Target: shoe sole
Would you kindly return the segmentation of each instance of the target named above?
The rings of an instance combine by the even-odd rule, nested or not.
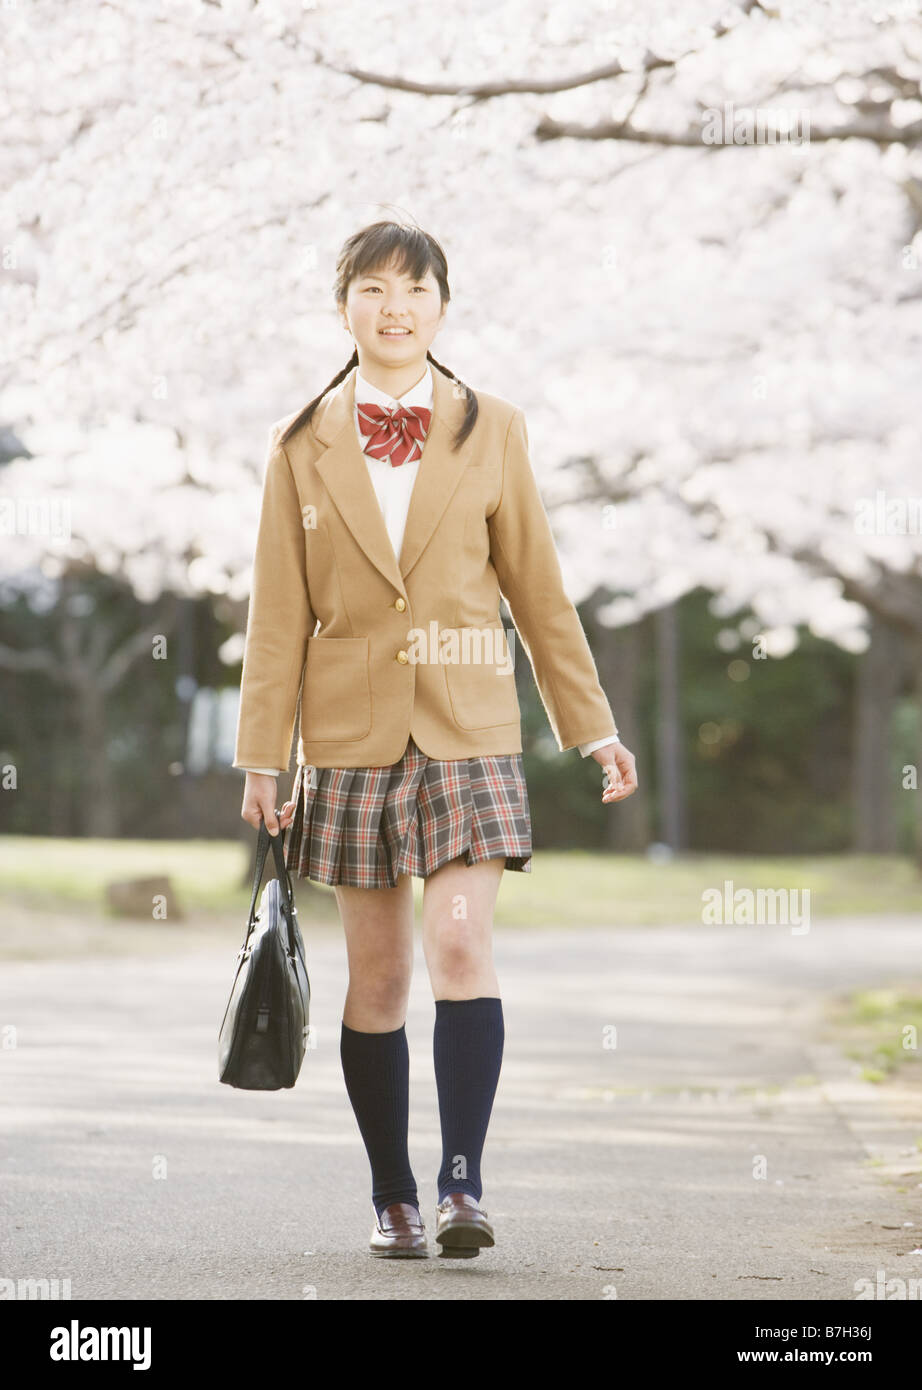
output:
[[[375,1257],[382,1258],[429,1258],[429,1253],[428,1249],[396,1249],[388,1250],[370,1249],[370,1254]]]
[[[435,1237],[437,1243],[441,1246],[440,1256],[456,1258],[470,1258],[478,1256],[481,1248],[493,1247],[495,1243],[492,1233],[482,1225],[460,1221],[444,1227]]]

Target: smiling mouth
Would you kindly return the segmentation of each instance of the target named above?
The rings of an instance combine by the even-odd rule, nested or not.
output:
[[[378,330],[379,334],[383,336],[399,337],[404,336],[410,336],[412,330],[402,329],[386,329],[384,330]]]

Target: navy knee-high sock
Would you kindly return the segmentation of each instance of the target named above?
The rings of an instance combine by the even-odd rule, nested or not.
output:
[[[378,1216],[392,1202],[409,1202],[418,1206],[418,1194],[408,1155],[409,1057],[405,1025],[391,1032],[367,1033],[352,1029],[341,1022],[341,1061],[347,1091],[370,1162],[372,1177],[372,1199]]]
[[[480,1164],[502,1062],[504,1038],[504,1023],[501,998],[480,997],[467,1000],[437,1000],[433,1047],[443,1146],[442,1160],[438,1178],[438,1201],[453,1191],[467,1192],[479,1201],[482,1195]]]

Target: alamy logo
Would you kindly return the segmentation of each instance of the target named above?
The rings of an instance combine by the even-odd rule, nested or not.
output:
[[[503,627],[486,627],[440,628],[436,620],[431,620],[427,628],[416,627],[408,630],[408,661],[413,664],[436,664],[487,665],[495,667],[496,674],[506,676],[514,673],[514,627],[508,636]]]
[[[922,1278],[911,1278],[907,1280],[898,1276],[888,1277],[883,1267],[876,1270],[876,1282],[868,1278],[857,1279],[853,1284],[856,1300],[919,1300],[922,1296]]]
[[[147,1327],[81,1327],[78,1320],[73,1319],[68,1327],[58,1326],[51,1330],[50,1358],[59,1361],[131,1361],[135,1370],[149,1370],[151,1362],[151,1329]]]
[[[15,1279],[8,1277],[0,1277],[0,1300],[25,1300],[23,1301],[71,1299],[71,1278],[61,1278],[31,1277],[26,1276]]]
[[[702,890],[702,923],[707,924],[736,924],[757,925],[790,924],[792,936],[809,932],[811,889],[779,888],[775,889],[736,887],[732,880],[724,880],[722,890],[716,887]]]
[[[0,495],[0,536],[42,536],[68,540],[72,539],[71,507],[70,498],[66,495],[50,495],[14,496]]]

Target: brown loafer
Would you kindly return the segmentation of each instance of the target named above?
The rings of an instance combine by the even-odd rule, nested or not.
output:
[[[387,1206],[376,1219],[369,1245],[370,1252],[376,1256],[385,1256],[401,1258],[428,1257],[428,1246],[424,1225],[417,1207],[407,1202],[397,1202]]]
[[[435,1240],[441,1246],[440,1257],[471,1258],[479,1255],[481,1247],[490,1247],[494,1245],[494,1234],[486,1213],[472,1195],[462,1192],[452,1192],[437,1206],[438,1222]]]

